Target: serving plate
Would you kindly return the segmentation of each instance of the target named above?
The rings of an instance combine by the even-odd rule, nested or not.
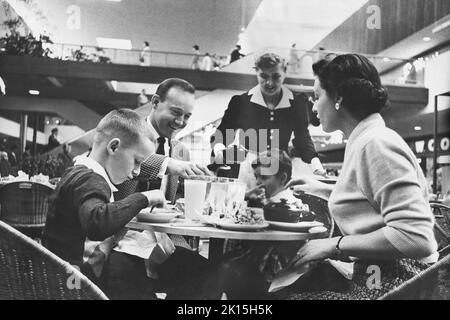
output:
[[[323,226],[323,223],[316,221],[305,221],[294,223],[283,222],[266,220],[270,227],[274,229],[286,231],[292,231],[307,232],[310,228]]]
[[[152,212],[150,212],[150,208],[146,208],[142,210],[141,210],[139,214],[136,216],[137,220],[142,222],[161,223],[168,223],[173,219],[179,215],[180,213],[173,210],[155,208]]]
[[[266,222],[261,224],[248,225],[244,224],[238,224],[223,222],[217,222],[217,226],[223,229],[235,231],[258,231],[266,228],[270,225]]]

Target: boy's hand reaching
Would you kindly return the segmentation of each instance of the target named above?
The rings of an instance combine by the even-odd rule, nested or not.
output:
[[[152,190],[150,191],[146,191],[141,193],[146,196],[148,201],[148,207],[165,207],[166,200],[164,195],[162,191],[160,190]]]
[[[265,196],[265,191],[262,184],[261,184],[247,191],[245,195],[245,199],[263,199]]]

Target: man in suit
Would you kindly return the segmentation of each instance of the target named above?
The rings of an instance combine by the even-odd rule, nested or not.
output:
[[[161,292],[168,292],[168,299],[204,298],[198,286],[205,282],[204,276],[210,273],[210,267],[205,259],[191,249],[183,237],[173,235],[169,237],[165,234],[146,231],[141,232],[129,230],[111,254],[106,270],[106,291],[112,299],[153,299],[156,288],[161,287]],[[175,134],[185,127],[194,110],[195,96],[195,88],[185,80],[172,78],[164,81],[159,85],[151,100],[152,110],[146,120],[152,133],[156,138],[157,155],[166,157],[161,164],[159,158],[151,157],[141,165],[141,173],[137,180],[130,181],[118,186],[118,199],[134,191],[161,189],[165,194],[167,199],[174,202],[179,183],[179,176],[210,174],[206,168],[190,163],[188,149],[180,142],[174,139]],[[168,172],[169,175],[155,175],[155,165],[161,167],[160,172]]]

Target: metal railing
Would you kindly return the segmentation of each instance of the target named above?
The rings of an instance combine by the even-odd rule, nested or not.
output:
[[[197,55],[198,64],[194,67],[195,53],[191,53],[160,51],[146,51],[131,49],[130,50],[71,44],[45,42],[39,44],[43,46],[39,56],[69,61],[87,61],[97,63],[109,63],[129,65],[153,66],[173,68],[194,69],[204,70],[203,62],[206,55]],[[267,47],[251,53],[229,65],[227,56],[211,55],[212,65],[211,70],[228,72],[253,74],[254,61],[260,55],[267,52],[277,53],[287,61],[287,75],[294,78],[313,79],[312,64],[329,53],[343,54],[347,52],[334,52],[322,50],[299,50],[291,48],[285,48]],[[425,61],[406,59],[402,59],[384,56],[363,54],[374,64],[381,76],[383,83],[403,85],[424,85],[424,71]],[[142,56],[146,57],[141,61]]]
[[[98,47],[72,44],[46,43],[42,46],[50,51],[46,57],[70,61],[88,61],[98,63],[109,63],[130,65],[151,66],[179,68],[192,68],[192,62],[194,57],[194,53],[171,52],[165,51],[146,51],[144,54],[142,50],[132,49],[128,50],[126,49],[104,48]],[[213,62],[216,61],[216,68],[219,69],[225,65],[227,60],[227,56],[211,55]],[[205,55],[199,55],[199,66],[202,70],[202,61]],[[145,55],[144,61],[141,61],[141,57]]]

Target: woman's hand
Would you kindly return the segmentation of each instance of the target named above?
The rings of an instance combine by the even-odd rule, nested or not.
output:
[[[325,239],[318,239],[309,241],[303,246],[298,250],[296,255],[289,264],[289,266],[297,267],[305,263],[318,260],[323,260],[332,257],[334,254],[336,249],[337,238],[329,238]]]
[[[332,190],[332,185],[321,182],[312,177],[303,177],[299,178],[295,178],[291,180],[287,183],[286,188],[293,187],[294,191],[301,191],[328,199],[330,194]]]

